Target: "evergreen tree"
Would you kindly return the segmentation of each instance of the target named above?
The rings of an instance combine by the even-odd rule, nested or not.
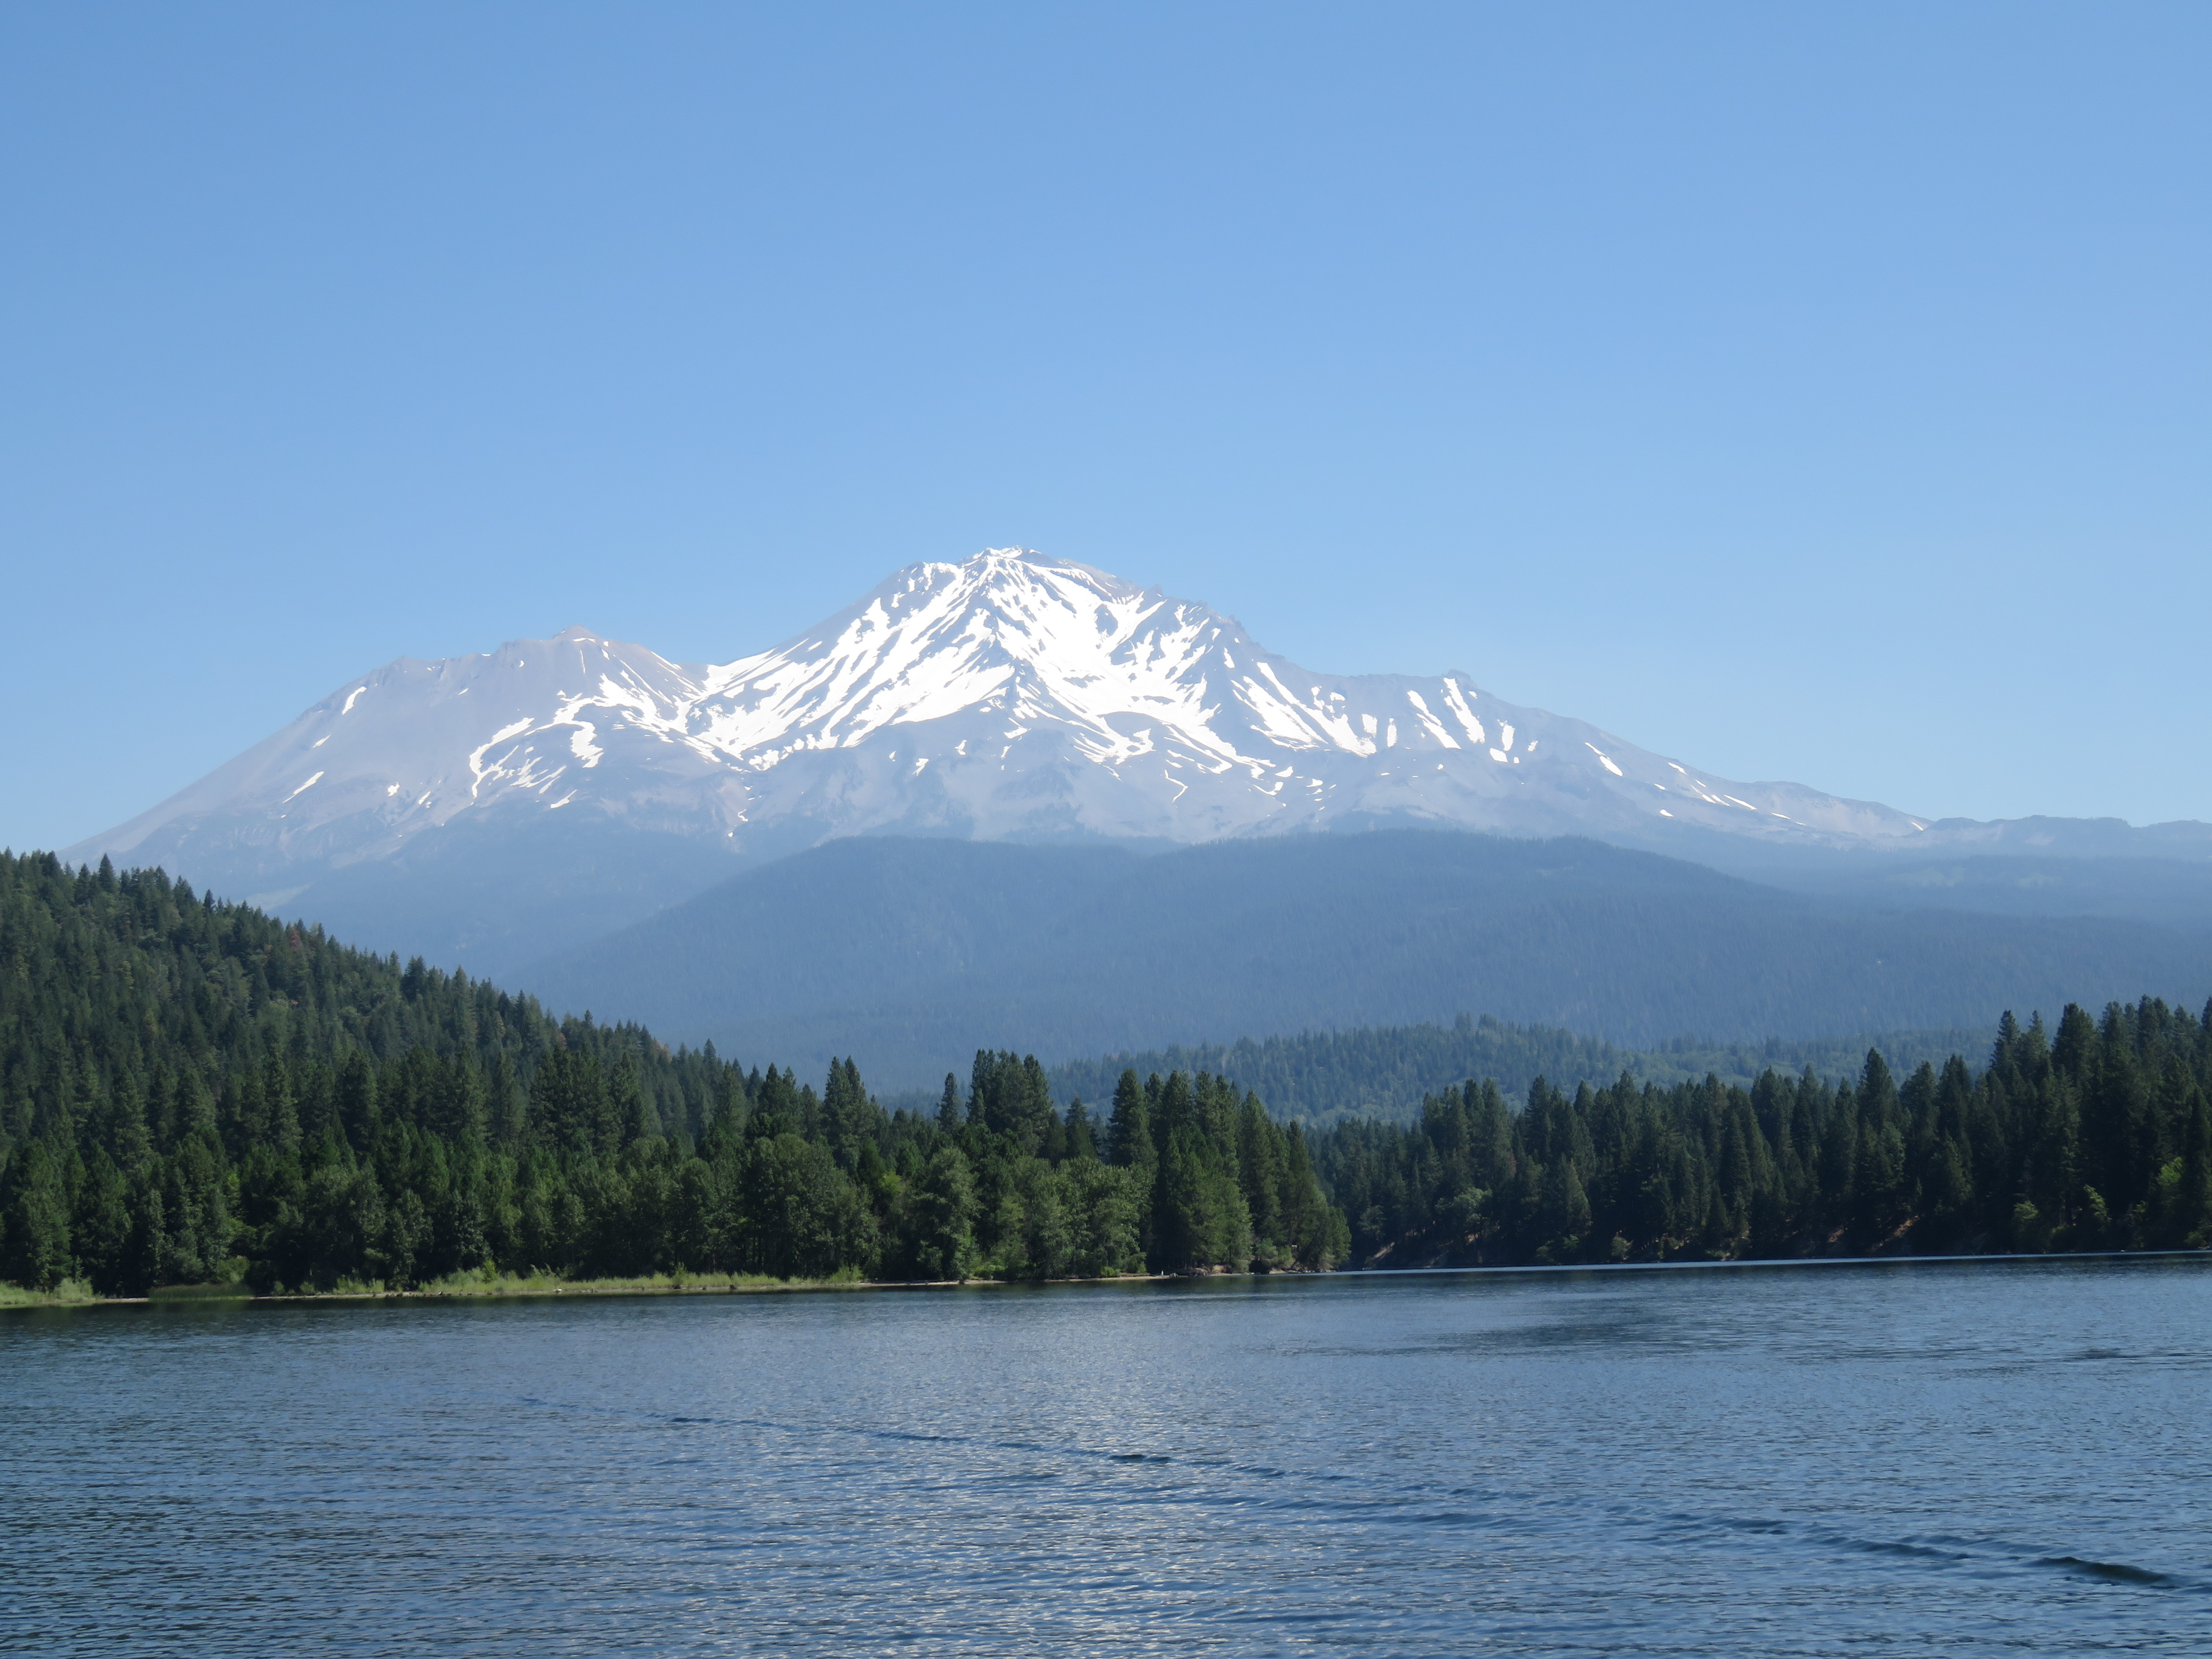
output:
[[[2206,1091],[2193,1083],[2187,1096],[2185,1127],[2179,1176],[2178,1206],[2172,1233],[2174,1242],[2184,1248],[2200,1249],[2206,1247],[2208,1228],[2212,1228],[2212,1112],[2208,1111]]]
[[[95,1147],[85,1167],[74,1207],[70,1231],[77,1272],[88,1279],[94,1290],[103,1295],[121,1294],[129,1274],[128,1250],[131,1226],[127,1179],[104,1147]]]
[[[647,1099],[632,1055],[625,1054],[616,1062],[608,1087],[608,1119],[614,1127],[614,1144],[627,1146],[659,1132],[658,1115]]]
[[[516,1075],[513,1056],[503,1048],[494,1055],[487,1086],[485,1110],[489,1136],[494,1146],[507,1149],[515,1148],[521,1142],[527,1121],[527,1102]]]
[[[1092,1122],[1082,1100],[1079,1096],[1071,1102],[1064,1122],[1065,1136],[1064,1140],[1065,1156],[1069,1158],[1096,1158],[1098,1154]]]
[[[75,1266],[70,1246],[69,1208],[62,1165],[46,1142],[34,1142],[8,1169],[7,1191],[0,1194],[0,1261],[6,1278],[29,1288],[50,1291],[72,1274]]]
[[[101,1140],[112,1152],[115,1161],[123,1171],[135,1171],[144,1167],[153,1156],[153,1144],[137,1078],[126,1074],[118,1079],[110,1092],[108,1110]]]
[[[367,1150],[375,1137],[380,1121],[375,1073],[368,1054],[358,1048],[349,1051],[340,1062],[336,1093],[336,1110],[340,1130],[357,1153]]]
[[[1138,1082],[1133,1070],[1125,1070],[1117,1084],[1109,1127],[1109,1158],[1114,1164],[1127,1170],[1135,1207],[1135,1222],[1139,1250],[1149,1260],[1155,1254],[1154,1198],[1158,1183],[1159,1159],[1151,1109],[1152,1095]]]
[[[1187,1121],[1171,1130],[1158,1170],[1154,1211],[1155,1243],[1152,1255],[1155,1269],[1170,1272],[1188,1272],[1212,1266],[1218,1222],[1213,1208],[1215,1188],[1201,1151],[1199,1131]]]
[[[921,1278],[941,1280],[965,1280],[973,1271],[976,1254],[973,1231],[978,1206],[973,1173],[968,1160],[957,1146],[945,1142],[930,1156],[915,1191],[918,1266]]]

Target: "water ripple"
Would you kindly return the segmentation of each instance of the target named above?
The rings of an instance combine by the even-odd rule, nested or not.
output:
[[[0,1320],[9,1417],[0,1474],[0,1652],[258,1655],[1188,1652],[1743,1655],[2189,1653],[2212,1577],[2205,1486],[2212,1273],[2187,1261],[1820,1273],[1316,1280],[1093,1293],[1080,1289],[483,1306],[96,1310]]]

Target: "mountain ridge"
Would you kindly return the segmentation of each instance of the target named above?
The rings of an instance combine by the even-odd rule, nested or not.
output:
[[[719,664],[686,665],[581,629],[437,662],[404,658],[344,684],[286,726],[171,798],[63,856],[151,865],[268,905],[299,902],[371,943],[496,971],[682,902],[730,872],[855,834],[1153,846],[1408,825],[1539,836],[1574,834],[1650,848],[1744,873],[1858,854],[2150,851],[2171,857],[2212,857],[2212,825],[2183,824],[2140,831],[2057,820],[2057,829],[1929,819],[1793,784],[1733,781],[1643,748],[1589,722],[1501,701],[1467,674],[1333,676],[1307,670],[1262,647],[1227,613],[1030,550],[907,566],[848,608],[769,648]]]
[[[781,1053],[810,1066],[847,1054],[890,1090],[933,1086],[981,1048],[1025,1044],[1042,1057],[1154,1050],[1219,1039],[1448,1021],[1463,1011],[1559,1028],[1638,1049],[1694,1032],[1723,1043],[1975,1025],[1990,1006],[2028,1010],[2139,995],[2147,986],[2200,1002],[2212,993],[2212,926],[2179,929],[2131,920],[2014,916],[1935,909],[1880,911],[1760,885],[1692,863],[1593,841],[1388,830],[1356,836],[1285,836],[1225,841],[1139,858],[1121,849],[881,837],[842,837],[768,867],[741,872],[683,904],[524,969],[517,978],[550,1004],[607,1018],[644,1018],[669,1037],[734,1053]]]
[[[1767,1040],[1755,1043],[1713,1043],[1685,1037],[1656,1048],[1631,1049],[1559,1028],[1462,1013],[1451,1021],[1299,1033],[1066,1060],[1044,1069],[1056,1100],[1108,1101],[1125,1069],[1139,1075],[1207,1072],[1258,1092],[1278,1116],[1312,1125],[1356,1118],[1401,1124],[1419,1121],[1423,1100],[1474,1080],[1494,1082],[1509,1106],[1519,1110],[1537,1078],[1571,1095],[1579,1084],[1608,1086],[1623,1075],[1662,1087],[1717,1076],[1723,1085],[1747,1088],[1765,1070],[1796,1077],[1809,1068],[1832,1083],[1855,1079],[1873,1048],[1901,1075],[1924,1061],[1939,1066],[1954,1053],[1979,1060],[1999,1035],[1997,1025],[1932,1031],[1871,1032],[1825,1040]],[[925,1090],[886,1098],[886,1109],[927,1109],[936,1096]]]

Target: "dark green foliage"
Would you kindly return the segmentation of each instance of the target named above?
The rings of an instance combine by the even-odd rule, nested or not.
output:
[[[1726,1259],[1893,1251],[1990,1251],[2205,1247],[2212,1212],[2212,1018],[2148,999],[2108,1008],[2100,1022],[2069,1005],[2053,1034],[2004,1016],[1987,1068],[1976,1077],[1960,1058],[1919,1065],[1901,1085],[1873,1049],[1848,1083],[1765,1072],[1745,1089],[1711,1079],[1662,1088],[1623,1074],[1613,1085],[1566,1094],[1537,1079],[1522,1114],[1508,1115],[1494,1085],[1469,1084],[1431,1096],[1417,1128],[1356,1121],[1319,1132],[1316,1155],[1328,1189],[1352,1220],[1351,1257],[1375,1265]]]
[[[70,1274],[71,1267],[70,1218],[64,1168],[45,1145],[34,1145],[9,1169],[10,1194],[0,1219],[4,1227],[4,1255],[0,1255],[1,1268],[11,1280],[30,1288],[50,1290]]]
[[[1832,1079],[1855,1074],[1870,1045],[1908,1066],[1984,1045],[1992,1033],[1981,1029],[1871,1034],[1850,1039],[1723,1043],[1682,1038],[1649,1050],[1632,1050],[1559,1028],[1462,1015],[1448,1024],[1364,1026],[1218,1044],[1189,1045],[1060,1065],[1047,1073],[1056,1098],[1103,1096],[1121,1072],[1212,1071],[1258,1091],[1276,1114],[1314,1125],[1348,1117],[1407,1123],[1419,1120],[1422,1102],[1468,1077],[1492,1079],[1507,1100],[1519,1103],[1538,1076],[1559,1084],[1609,1081],[1624,1073],[1662,1086],[1713,1075],[1748,1086],[1765,1070],[1800,1071],[1808,1065]]]
[[[0,855],[0,1276],[40,1289],[79,1277],[106,1294],[243,1277],[259,1290],[371,1282],[405,1287],[483,1268],[624,1277],[677,1270],[795,1277],[1045,1278],[1139,1272],[1147,1264],[1158,1152],[1141,1111],[1129,1158],[1102,1163],[1081,1103],[1060,1114],[1035,1057],[979,1053],[965,1103],[952,1079],[936,1113],[884,1112],[849,1058],[831,1062],[821,1091],[774,1066],[748,1073],[706,1049],[669,1051],[641,1028],[550,1018],[535,1002],[426,965],[355,951],[242,906],[216,905],[156,872],[71,872],[47,855]],[[1300,1142],[1212,1079],[1176,1079],[1198,1197],[1178,1191],[1176,1266],[1325,1266],[1342,1247]],[[1276,1206],[1258,1240],[1243,1223],[1245,1191],[1266,1189]]]
[[[915,1184],[909,1217],[909,1268],[918,1277],[939,1280],[966,1279],[976,1266],[974,1227],[978,1208],[975,1180],[968,1159],[957,1146],[948,1142],[939,1146],[930,1155]]]
[[[1032,1055],[1024,1061],[1008,1052],[995,1054],[978,1050],[974,1063],[968,1115],[969,1121],[980,1121],[994,1133],[1011,1138],[1026,1152],[1036,1152],[1055,1115],[1052,1095],[1042,1067]]]

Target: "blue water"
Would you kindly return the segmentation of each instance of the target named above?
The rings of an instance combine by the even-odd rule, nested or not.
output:
[[[1279,1652],[1753,1655],[2212,1653],[2212,1262],[2198,1258],[1267,1279],[1184,1285],[434,1304],[129,1307],[0,1316],[0,1650],[64,1655]]]

